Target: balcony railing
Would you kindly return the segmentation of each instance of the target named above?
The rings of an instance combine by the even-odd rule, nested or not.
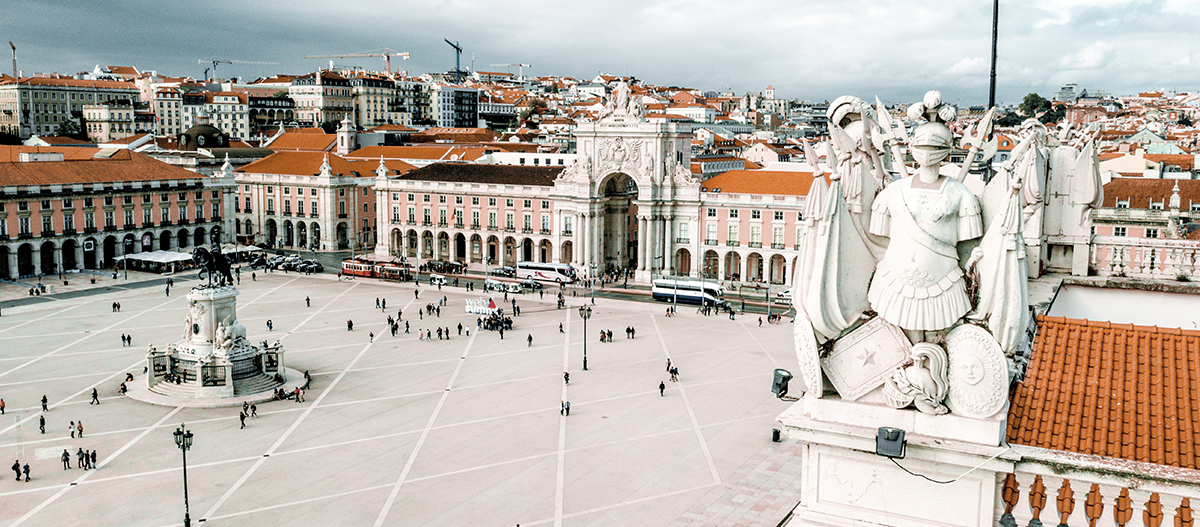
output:
[[[478,223],[472,223],[471,225],[471,229],[475,230],[479,230],[480,228],[480,224]]]
[[[551,235],[552,233],[551,229],[544,228],[539,230],[540,234],[545,235]]]
[[[68,229],[64,228],[62,232],[63,235],[72,235],[76,234],[76,230],[73,228]]]
[[[754,248],[760,248],[762,247],[762,243],[760,242],[749,242],[747,247]]]
[[[676,238],[675,239],[675,243],[679,243],[684,244],[690,243],[690,242],[689,238],[685,237],[678,237]]]
[[[573,236],[573,231],[571,230],[563,230],[561,234],[563,236]]]
[[[346,213],[340,213],[336,216],[339,217],[337,218],[344,219],[348,217]]]
[[[33,238],[33,236],[31,232],[22,232],[18,234],[18,239],[29,239]]]
[[[785,244],[781,243],[772,243],[771,246],[772,249],[783,250],[785,249]]]
[[[129,223],[125,223],[123,228],[126,230],[131,230],[137,228],[136,224],[132,222],[127,222]]]
[[[186,219],[187,218],[183,218],[178,220],[178,224],[181,225],[186,225],[190,224],[190,220]]]
[[[218,223],[222,221],[222,217],[220,216],[213,216],[210,220],[211,222],[215,222]]]
[[[707,238],[704,243],[706,245],[717,245],[718,243],[717,239]]]
[[[173,225],[171,220],[162,220],[160,223],[161,226],[165,227]]]
[[[496,224],[489,224],[487,228],[487,230],[494,231],[498,230]]]
[[[85,227],[83,232],[86,234],[93,234],[97,232],[97,228],[95,226],[91,226],[89,227]]]
[[[1195,472],[1160,465],[1014,445],[1012,449],[1022,457],[1014,466],[1014,471],[998,482],[997,496],[1003,496],[1002,509],[996,510],[998,525],[1044,525],[1089,526],[1141,525],[1144,518],[1159,518],[1161,527],[1186,524],[1200,502],[1200,484],[1191,476],[1169,477],[1147,477],[1147,474],[1178,471]],[[1130,521],[1118,522],[1119,514]],[[1181,504],[1186,498],[1191,505],[1186,507]]]
[[[464,223],[460,222],[453,223],[455,228],[460,229],[464,228]]]
[[[432,222],[428,220],[424,220],[420,225],[428,227],[433,225],[433,223]]]
[[[301,211],[297,211],[296,216],[299,217],[305,217],[305,213]]]
[[[143,227],[148,228],[154,227],[154,225],[155,225],[153,221],[144,221],[142,224]]]
[[[41,237],[52,237],[56,236],[56,232],[53,230],[44,230],[40,233]]]
[[[1096,236],[1091,246],[1090,271],[1100,276],[1111,276],[1174,280],[1184,279],[1189,280],[1200,279],[1200,243],[1189,240]]]
[[[448,226],[447,222],[443,221],[439,221],[437,226],[443,228],[448,227]]]
[[[276,214],[274,209],[267,209],[266,211],[266,215],[274,215]]]
[[[206,221],[204,216],[197,216],[195,220],[196,223],[205,223],[205,221]]]
[[[533,233],[533,229],[528,227],[523,227],[521,231],[523,233],[527,234],[531,234]]]
[[[737,247],[741,244],[737,241],[729,240],[731,241],[727,241],[726,245],[730,247]]]

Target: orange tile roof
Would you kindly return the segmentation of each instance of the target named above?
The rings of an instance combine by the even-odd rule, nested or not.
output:
[[[357,172],[357,177],[374,177],[379,163],[378,158],[374,160],[350,160],[332,153],[316,152],[285,151],[278,152],[235,170],[242,173],[276,174],[289,175],[315,175],[320,173],[320,167],[327,157],[334,176],[352,176]],[[386,160],[385,165],[392,171],[391,175],[395,175],[395,171],[404,174],[416,167],[399,160]]]
[[[145,155],[127,150],[117,150],[108,158],[95,158],[96,149],[72,147],[46,147],[0,146],[0,186],[45,185],[129,181],[196,179],[201,177],[197,173],[156,160]],[[20,152],[37,153],[62,153],[65,161],[20,162]]]
[[[705,180],[702,184],[702,191],[713,192],[719,189],[721,193],[753,194],[764,195],[787,195],[806,196],[813,180],[813,174],[809,172],[789,171],[743,170],[730,170]]]
[[[485,148],[471,148],[449,145],[425,146],[388,146],[376,145],[361,148],[348,154],[347,158],[358,159],[377,159],[381,157],[385,159],[416,159],[450,161],[454,155],[460,161],[473,161],[484,155]]]
[[[321,152],[330,150],[334,147],[337,138],[336,134],[314,133],[284,133],[269,144],[267,148],[278,151],[286,150],[295,151]]]
[[[1008,416],[1008,443],[1194,469],[1200,467],[1196,444],[1200,437],[1200,380],[1193,375],[1200,360],[1200,331],[1039,316],[1039,329],[1025,380],[1015,388]]]
[[[81,80],[69,78],[27,77],[23,77],[14,81],[10,80],[9,82],[15,82],[21,85],[38,86],[65,86],[81,88],[118,89],[135,90],[137,89],[133,83],[121,81]]]
[[[1181,209],[1189,209],[1191,203],[1200,203],[1200,180],[1166,179],[1149,179],[1141,177],[1123,177],[1114,179],[1104,186],[1104,198],[1103,207],[1115,207],[1118,200],[1129,200],[1129,208],[1142,209],[1148,209],[1151,202],[1161,202],[1166,206],[1173,193],[1174,187],[1177,181],[1180,189]]]
[[[1186,171],[1191,171],[1194,167],[1196,157],[1192,154],[1156,154],[1146,153],[1143,157],[1147,160],[1161,163],[1170,166],[1177,166]]]
[[[50,145],[86,145],[95,146],[95,144],[90,142],[68,137],[56,136],[49,136],[43,137],[39,136],[39,139]]]

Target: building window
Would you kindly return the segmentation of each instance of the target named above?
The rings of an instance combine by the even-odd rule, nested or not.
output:
[[[311,213],[310,214],[311,217],[318,217],[318,204],[316,201],[312,201],[310,204]]]
[[[19,234],[24,235],[30,235],[30,221],[28,217],[19,217]]]
[[[41,210],[50,210],[51,208],[51,200],[41,200]]]
[[[105,227],[108,228],[115,227],[115,219],[113,211],[105,211],[104,215],[105,221]]]
[[[740,218],[739,217],[739,211],[736,209],[730,209],[729,212],[729,218],[734,219]]]
[[[761,226],[757,225],[751,225],[750,230],[750,244],[761,244]]]
[[[179,211],[178,209],[179,217],[179,221],[184,222],[188,221],[187,208],[185,204],[179,204]]]
[[[429,203],[431,201],[430,196],[431,195],[425,194],[427,195],[423,195],[423,202]]]
[[[124,219],[125,225],[130,226],[134,225],[133,217],[133,213],[132,209],[124,209]]]
[[[84,206],[85,208],[89,208],[93,207],[93,199],[90,197],[85,197],[84,200]]]
[[[477,197],[472,197],[472,205],[479,205],[479,198]]]
[[[438,198],[439,198],[438,201],[440,203],[446,203],[446,196],[444,195],[439,195]]]
[[[548,200],[545,200],[541,201],[541,208],[544,209],[549,209],[550,207],[550,203]]]
[[[439,209],[439,225],[446,225],[447,221],[446,218],[446,209]]]
[[[1146,228],[1146,238],[1159,238],[1159,229],[1155,228]]]
[[[488,203],[489,206],[495,206],[496,204],[496,199],[494,198],[489,198]]]
[[[1127,228],[1125,227],[1115,227],[1114,230],[1113,235],[1116,236],[1123,237],[1127,235]]]
[[[345,215],[346,213],[346,202],[344,201],[339,201],[339,215]]]
[[[428,225],[431,221],[431,209],[427,208],[426,207],[423,211],[423,222]]]
[[[506,213],[506,218],[505,229],[510,230],[514,230],[514,214],[510,212]]]
[[[284,187],[282,188],[284,196],[285,195],[290,195],[290,187]]]
[[[728,224],[728,233],[727,242],[735,242],[739,241],[739,224]]]
[[[785,220],[784,219],[784,212],[782,211],[775,211],[774,214],[774,220],[779,221]],[[783,242],[778,242],[781,243]]]
[[[1121,209],[1125,209],[1129,208],[1130,202],[1127,198],[1126,200],[1118,200],[1116,204],[1116,208]]]
[[[410,202],[415,201],[415,195],[410,193],[411,194],[407,194],[407,200]]]
[[[477,228],[479,224],[479,211],[472,211],[472,228]]]
[[[110,195],[104,197],[104,202],[105,206],[113,206],[114,202],[114,197]]]
[[[1151,210],[1163,210],[1163,202],[1159,201],[1160,202],[1151,202],[1150,207]]]
[[[85,229],[95,229],[95,218],[94,213],[84,213],[85,225]]]
[[[455,199],[455,203],[458,204],[462,204],[463,202],[462,196],[456,196]]]
[[[761,211],[759,210],[752,210],[751,220],[752,219],[761,219]]]
[[[706,236],[706,244],[715,244],[717,235],[717,227],[718,227],[716,223],[708,223],[706,226],[707,233]]]
[[[317,194],[317,189],[313,188],[311,189],[310,190],[310,196],[316,196]]]
[[[532,200],[526,199],[524,200],[523,201],[523,207],[527,208],[531,208],[532,206]]]
[[[43,216],[42,219],[42,234],[52,233],[53,231],[52,216]]]
[[[532,218],[531,214],[524,214],[523,219],[523,229],[526,231],[530,231],[532,228]]]
[[[274,214],[274,202],[273,198],[267,198],[267,202],[266,206],[267,210],[267,214]]]
[[[369,211],[369,203],[364,203],[363,206],[363,211],[364,213],[368,213]]]
[[[778,248],[782,248],[784,241],[784,227],[774,227],[773,230],[772,244]]]
[[[292,213],[291,204],[291,200],[289,199],[285,199],[284,204],[284,214],[289,215]]]
[[[20,201],[22,202],[18,202],[18,206],[17,207],[18,211],[27,211],[28,209],[28,203],[24,201]]]
[[[68,231],[72,231],[75,229],[74,222],[74,214],[65,214],[64,217],[64,230]]]
[[[492,230],[496,230],[496,212],[488,212],[488,229]]]
[[[409,207],[408,210],[408,221],[410,224],[415,223],[415,208],[413,207]]]

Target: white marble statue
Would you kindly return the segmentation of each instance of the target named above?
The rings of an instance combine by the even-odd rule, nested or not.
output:
[[[950,130],[940,119],[946,112],[930,102],[940,103],[940,96],[931,100],[927,95],[924,114],[935,120],[920,125],[915,131],[911,147],[912,154],[918,165],[915,175],[888,186],[877,196],[872,206],[871,233],[891,238],[886,253],[877,268],[868,293],[871,306],[885,320],[906,330],[914,341],[926,340],[914,332],[945,330],[958,321],[971,307],[966,291],[963,268],[959,264],[957,243],[979,237],[983,233],[980,206],[977,198],[960,181],[940,175],[941,165],[953,148],[954,138]]]
[[[922,342],[913,346],[908,361],[900,368],[894,371],[893,376],[886,381],[883,390],[884,397],[892,407],[903,408],[913,404],[923,413],[938,415],[948,413],[948,409],[943,403],[949,388],[948,370],[948,359],[946,351],[939,345]]]

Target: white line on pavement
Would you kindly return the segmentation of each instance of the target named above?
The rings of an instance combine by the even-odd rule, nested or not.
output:
[[[678,389],[693,426],[700,447],[706,460],[708,467],[713,478],[713,483],[718,485],[721,481],[720,476],[695,413],[684,388],[682,381],[677,381]],[[664,355],[669,359],[670,353],[662,333],[661,329],[657,323],[656,316],[652,314],[649,317],[655,328],[656,334],[660,342]]]
[[[52,312],[44,316],[34,319],[0,330],[0,333],[6,332],[36,322],[49,318],[58,318],[61,314],[88,304],[85,302],[80,302],[68,307]]]
[[[375,527],[382,526],[404,483],[446,400],[463,366],[478,333],[477,331],[470,339],[463,352],[459,362],[449,380],[447,386],[406,462],[374,524]]]
[[[556,527],[561,527],[562,522],[564,499],[565,472],[566,436],[566,415],[560,415],[557,457],[554,523]],[[565,334],[563,338],[563,372],[569,372],[570,346],[570,310],[567,310],[563,326]],[[568,401],[567,384],[564,379],[561,392],[562,401]],[[560,410],[560,414],[565,413]],[[588,337],[584,334],[583,338]]]

